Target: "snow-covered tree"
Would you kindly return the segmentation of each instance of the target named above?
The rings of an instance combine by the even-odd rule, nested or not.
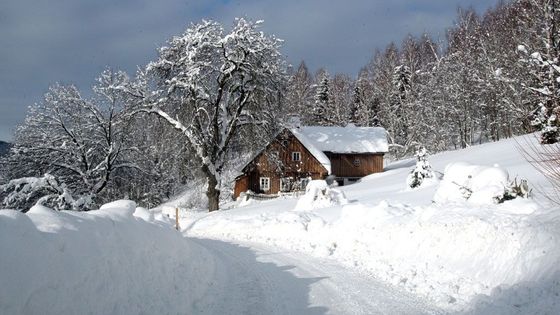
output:
[[[351,121],[349,121],[349,116],[353,101],[353,86],[355,85],[351,77],[345,74],[337,73],[331,82],[330,101],[330,106],[327,112],[327,117],[330,121],[332,125],[344,126]]]
[[[298,115],[306,122],[309,120],[313,113],[313,88],[312,77],[304,61],[302,61],[295,72],[290,77],[287,84],[284,101],[286,105],[285,108],[287,113],[291,115]]]
[[[428,155],[425,147],[421,146],[416,152],[416,157],[417,161],[415,167],[407,177],[407,185],[411,188],[415,188],[420,187],[425,180],[433,177],[434,179],[435,175],[430,164],[427,160]]]
[[[126,131],[127,123],[127,115],[121,110],[126,101],[114,87],[120,85],[129,79],[124,73],[107,70],[101,74],[94,89],[94,99],[84,99],[75,86],[52,85],[41,102],[31,107],[24,123],[17,129],[13,148],[7,160],[9,179],[15,179],[25,177],[39,177],[47,173],[54,176],[78,197],[96,198],[106,193],[114,178],[115,173],[127,168],[136,168],[135,164],[126,159],[129,148],[123,147],[123,140],[129,135]]]
[[[285,81],[285,63],[279,51],[280,41],[274,37],[266,35],[259,30],[261,21],[251,22],[244,19],[237,19],[229,33],[218,22],[206,21],[192,25],[182,34],[171,39],[166,46],[159,49],[159,58],[150,64],[140,74],[137,84],[128,90],[138,98],[139,110],[154,114],[161,118],[175,128],[193,153],[194,157],[207,180],[207,194],[210,211],[219,209],[220,186],[221,176],[232,144],[245,126],[266,125],[281,89]]]
[[[374,103],[373,92],[373,88],[369,72],[367,68],[362,68],[359,73],[357,78],[354,83],[354,88],[352,94],[348,120],[350,122],[360,126],[379,126],[379,120],[377,116],[378,108],[376,108]]]
[[[406,65],[400,65],[395,68],[393,74],[393,85],[395,89],[395,95],[401,102],[407,98],[412,89],[412,76],[410,68]]]
[[[74,199],[71,193],[64,184],[60,184],[55,177],[49,174],[45,174],[44,176],[39,178],[33,177],[27,177],[12,180],[5,184],[0,186],[0,196],[2,196],[2,206],[8,208],[25,212],[35,205],[43,205],[56,210],[82,210],[90,208],[92,200],[87,196],[83,196],[77,200]]]
[[[534,85],[529,87],[537,97],[537,102],[533,114],[532,125],[538,128],[541,132],[541,144],[551,144],[559,141],[560,129],[560,117],[560,75],[560,1],[556,0],[530,0],[532,10],[528,19],[534,22],[537,33],[538,40],[534,48],[528,45],[519,45],[517,49],[522,55],[522,62],[531,64],[530,73],[534,79]],[[528,49],[533,51],[531,54]]]
[[[331,97],[331,82],[329,74],[327,72],[323,72],[319,77],[318,82],[316,86],[316,90],[314,100],[311,123],[317,125],[325,126],[332,125],[332,121],[330,119],[330,111],[332,102]]]
[[[356,84],[354,88],[353,95],[353,99],[350,105],[348,116],[348,121],[356,125],[360,124],[360,109],[365,107],[364,104],[364,99],[362,90],[360,85]],[[362,114],[363,116],[363,111]]]

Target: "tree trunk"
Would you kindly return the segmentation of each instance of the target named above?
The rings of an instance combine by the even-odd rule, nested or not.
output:
[[[210,173],[207,173],[207,181],[208,185],[206,194],[208,199],[208,208],[209,212],[219,210],[219,201],[220,191],[217,187],[218,183],[217,179],[215,175]]]

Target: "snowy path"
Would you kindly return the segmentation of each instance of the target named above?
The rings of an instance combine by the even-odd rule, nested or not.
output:
[[[192,239],[195,243],[209,251],[214,260],[214,272],[209,289],[203,298],[195,303],[195,310],[201,314],[430,314],[439,313],[435,309],[413,296],[376,280],[364,277],[352,271],[327,261],[315,258],[299,253],[282,251],[253,244],[241,246],[220,241],[204,239]]]

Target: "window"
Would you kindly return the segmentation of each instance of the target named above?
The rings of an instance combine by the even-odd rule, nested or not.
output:
[[[300,161],[301,159],[301,153],[299,152],[292,152],[292,160],[295,161]]]
[[[260,182],[260,188],[262,191],[266,191],[270,190],[270,178],[268,177],[260,177],[259,184]]]
[[[285,192],[291,191],[292,187],[292,178],[290,177],[283,177],[285,178],[280,178],[280,191]]]
[[[359,167],[361,164],[361,160],[359,158],[355,158],[353,162],[353,165],[357,167]]]

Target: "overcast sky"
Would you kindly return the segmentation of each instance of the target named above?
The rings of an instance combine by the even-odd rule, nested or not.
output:
[[[437,37],[444,37],[445,29],[452,26],[458,6],[473,6],[479,13],[496,4],[497,0],[355,0],[339,1],[317,0],[248,0],[244,1],[214,0],[32,0],[0,0],[0,140],[12,140],[14,128],[24,120],[28,106],[39,101],[50,84],[57,82],[76,84],[81,90],[87,90],[97,75],[107,66],[121,69],[133,74],[138,65],[143,65],[156,57],[156,49],[172,36],[180,33],[192,22],[197,22],[204,18],[217,20],[228,26],[232,24],[234,17],[241,16],[256,20],[263,19],[265,31],[285,40],[283,51],[289,62],[296,65],[304,59],[312,71],[325,66],[331,73],[342,72],[353,75],[368,62],[376,48],[382,49],[391,41],[400,42],[407,33],[417,35],[426,31]]]

